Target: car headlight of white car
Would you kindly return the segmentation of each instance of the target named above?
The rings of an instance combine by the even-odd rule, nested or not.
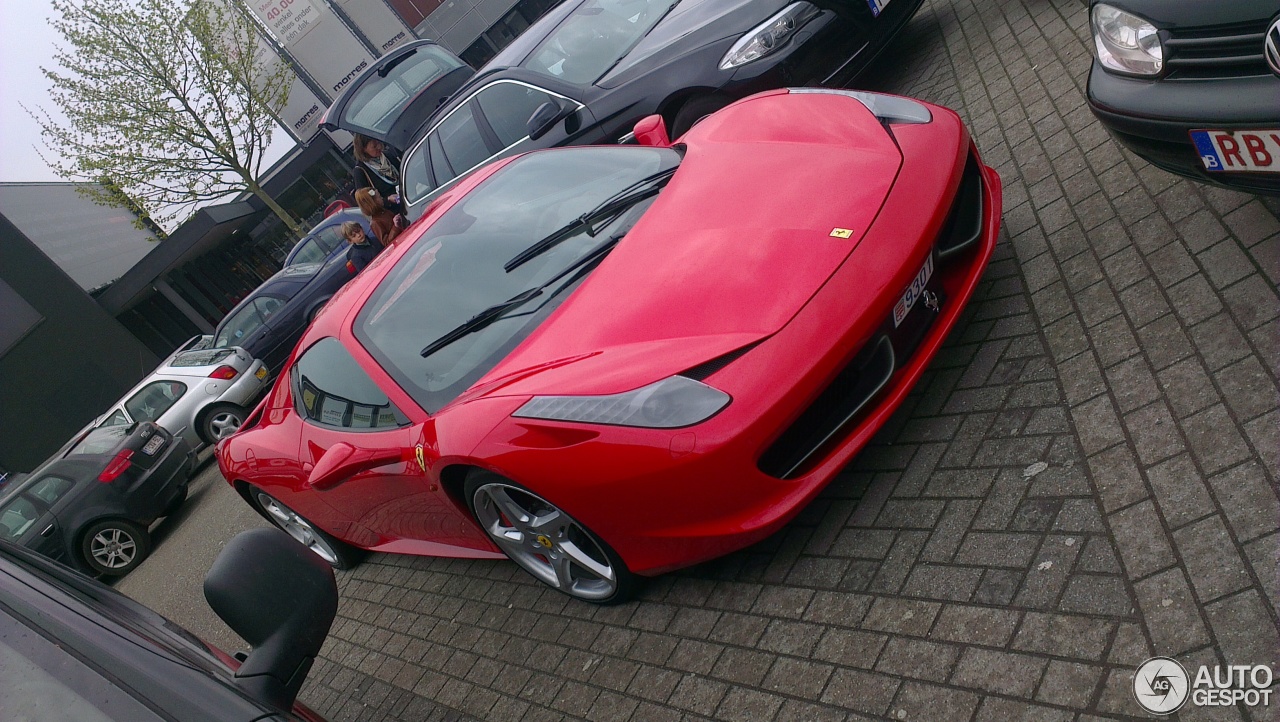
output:
[[[673,376],[631,391],[616,394],[593,396],[535,396],[514,412],[513,416],[519,417],[650,428],[679,428],[704,421],[723,409],[731,400],[728,394],[695,380],[681,376]]]
[[[1154,76],[1159,74],[1163,67],[1163,49],[1157,28],[1145,19],[1106,4],[1098,4],[1093,7],[1091,21],[1097,57],[1104,68],[1118,73],[1141,76]]]
[[[720,70],[733,69],[767,56],[779,48],[803,25],[822,11],[809,2],[795,2],[747,33],[732,46],[719,63]]]

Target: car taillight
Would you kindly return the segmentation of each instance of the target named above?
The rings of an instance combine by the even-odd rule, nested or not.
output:
[[[112,482],[128,470],[131,465],[131,458],[134,452],[130,449],[125,449],[117,453],[98,477],[98,481],[103,482]]]
[[[210,374],[210,378],[225,380],[233,379],[239,372],[233,367],[229,365],[222,365],[216,369]]]

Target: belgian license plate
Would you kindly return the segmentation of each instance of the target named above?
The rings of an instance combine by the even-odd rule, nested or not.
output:
[[[866,0],[874,17],[878,17],[886,6],[892,1],[890,0]]]
[[[894,328],[900,325],[924,291],[934,269],[934,261],[931,253],[922,267],[893,309]]]
[[[1280,129],[1226,131],[1222,130],[1191,130],[1190,135],[1205,169],[1211,171],[1280,173]]]
[[[165,443],[165,438],[158,434],[147,441],[142,448],[142,453],[146,455],[154,455]]]
[[[259,368],[255,375],[258,379],[265,379],[268,374],[268,369],[264,366]]]

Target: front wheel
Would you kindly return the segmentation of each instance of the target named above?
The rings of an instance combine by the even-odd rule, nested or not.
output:
[[[508,557],[540,581],[574,598],[598,604],[615,604],[628,600],[637,589],[639,580],[612,549],[589,529],[547,500],[503,477],[487,471],[477,470],[468,477],[464,491],[471,510],[481,527]]]
[[[250,496],[254,503],[267,519],[319,556],[337,570],[349,570],[359,564],[365,552],[335,538],[323,531],[270,495],[259,489],[253,487],[250,491]]]
[[[149,555],[151,543],[147,530],[134,523],[125,520],[114,519],[97,522],[89,527],[81,537],[81,559],[89,570],[95,574],[114,577],[124,576],[138,566]]]
[[[679,108],[672,121],[670,131],[670,137],[673,141],[683,135],[698,122],[709,115],[723,108],[733,101],[731,99],[716,95],[703,95],[691,98]]]

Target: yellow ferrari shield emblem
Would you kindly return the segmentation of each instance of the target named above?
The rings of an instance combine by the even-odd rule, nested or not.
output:
[[[426,470],[424,452],[423,446],[420,444],[415,447],[415,457],[421,469],[425,472]]]
[[[829,235],[833,237],[846,239],[850,238],[853,232],[851,229],[839,228],[834,228]]]
[[[544,535],[538,535],[536,538],[536,542],[545,548],[550,549],[552,548],[552,543],[550,539]]]

